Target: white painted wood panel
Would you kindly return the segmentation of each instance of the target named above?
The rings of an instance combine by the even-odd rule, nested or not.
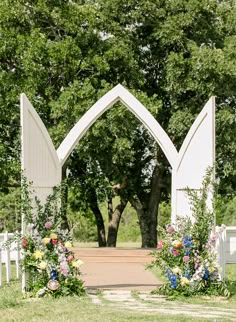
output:
[[[22,143],[22,169],[27,180],[32,183],[31,189],[38,198],[43,202],[51,192],[53,187],[59,185],[61,181],[61,166],[58,159],[56,151],[46,128],[35,110],[25,95],[21,93],[21,117],[22,137],[21,141]]]
[[[230,227],[226,227],[226,234],[225,251],[226,263],[236,263],[236,227],[234,226]]]
[[[178,154],[176,149],[167,134],[160,125],[150,113],[129,91],[119,84],[107,93],[92,106],[74,126],[56,151],[49,135],[42,121],[25,95],[21,94],[21,114],[22,136],[22,168],[28,180],[33,182],[32,189],[43,202],[51,191],[52,187],[60,184],[61,178],[61,168],[75,146],[91,126],[103,113],[114,105],[117,101],[121,101],[141,122],[153,136],[155,140],[160,146],[169,162],[172,169],[172,222],[175,222],[177,215],[186,216],[191,216],[191,209],[188,198],[183,190],[186,188],[197,190],[201,188],[203,178],[208,167],[213,167],[215,156],[215,131],[214,127],[215,113],[215,103],[214,96],[210,99],[201,112],[190,129],[188,134]],[[211,195],[209,192],[209,207],[212,207]]]
[[[173,187],[172,192],[172,221],[175,222],[175,216],[191,216],[192,214],[191,207],[188,196],[185,190],[187,188],[198,191],[202,186],[202,182],[206,174],[206,170],[210,167],[213,169],[215,158],[215,98],[211,97],[198,116],[190,129],[184,141],[178,154],[178,157],[176,169],[173,169],[173,175],[172,183]],[[212,195],[210,190],[208,196],[208,205],[209,209],[212,209]]]

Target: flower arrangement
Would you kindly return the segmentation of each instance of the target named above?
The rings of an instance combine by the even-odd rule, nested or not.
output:
[[[155,258],[150,266],[160,268],[163,275],[167,278],[167,282],[158,289],[156,293],[168,295],[177,295],[181,294],[185,295],[208,294],[222,295],[229,296],[229,292],[225,284],[221,279],[220,274],[221,269],[217,262],[215,247],[215,243],[220,234],[225,228],[223,225],[218,233],[214,233],[214,218],[213,213],[208,210],[206,206],[207,190],[210,184],[209,175],[204,179],[202,191],[198,194],[191,192],[193,216],[192,221],[188,218],[178,218],[175,225],[169,225],[164,229],[160,227],[160,231],[162,238],[157,246],[157,250],[152,253]]]
[[[84,263],[80,260],[75,258],[72,248],[71,238],[68,230],[62,228],[62,214],[61,197],[62,187],[55,188],[53,194],[49,196],[44,207],[40,203],[36,198],[36,209],[33,209],[29,204],[31,201],[29,197],[29,193],[25,184],[23,197],[24,201],[26,231],[28,231],[21,239],[21,246],[23,254],[22,267],[26,274],[27,282],[26,291],[35,296],[41,297],[49,295],[54,297],[68,295],[82,295],[84,292],[83,282],[80,278],[80,266]]]
[[[189,223],[187,231],[185,230],[186,226],[183,224],[183,220],[179,219],[176,226],[170,225],[165,229],[162,230],[162,239],[157,246],[157,251],[151,254],[156,258],[151,265],[153,267],[160,267],[168,282],[159,289],[159,293],[171,295],[179,293],[187,295],[192,295],[202,293],[206,294],[213,293],[219,293],[223,285],[220,276],[220,268],[217,262],[215,248],[215,243],[220,233],[224,231],[224,226],[222,226],[219,232],[215,234],[212,233],[206,244],[202,244],[200,240],[194,238],[194,227],[190,228]]]

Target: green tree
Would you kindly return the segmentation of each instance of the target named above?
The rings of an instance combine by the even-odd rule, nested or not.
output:
[[[21,223],[20,202],[20,189],[16,189],[10,188],[8,194],[6,194],[2,192],[0,194],[0,202],[1,206],[0,213],[0,232],[4,232],[6,231],[10,232],[14,232],[21,229]]]
[[[233,196],[236,186],[235,158],[236,152],[235,131],[235,83],[236,6],[234,1],[200,0],[125,0],[71,1],[67,0],[45,1],[3,0],[0,4],[0,77],[1,81],[0,110],[1,138],[0,143],[1,189],[18,182],[17,169],[19,162],[19,118],[18,99],[20,91],[26,93],[49,129],[54,141],[57,146],[75,123],[94,102],[117,83],[122,83],[138,97],[168,133],[178,149],[194,119],[211,95],[217,95],[217,176],[221,179],[220,190],[221,195]],[[100,201],[106,200],[109,206],[110,238],[108,245],[115,245],[117,231],[124,206],[128,200],[137,211],[141,230],[143,248],[156,246],[156,231],[158,206],[161,199],[167,199],[170,191],[170,172],[169,165],[161,150],[153,141],[149,134],[131,114],[118,105],[98,120],[72,154],[65,167],[69,169],[69,177],[79,188],[81,201],[95,213],[102,243],[106,243],[104,226],[98,205]],[[114,195],[121,197],[118,212],[110,205]]]

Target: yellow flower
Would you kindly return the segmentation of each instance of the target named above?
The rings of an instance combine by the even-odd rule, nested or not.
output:
[[[46,237],[44,238],[43,239],[43,243],[46,245],[50,243],[50,238]]]
[[[82,260],[75,260],[77,261],[73,261],[72,264],[73,267],[78,268],[82,265],[84,264]]]
[[[215,267],[214,266],[210,266],[208,269],[210,273],[213,273],[215,271]]]
[[[58,238],[57,235],[58,234],[52,233],[51,232],[50,237],[51,239],[56,240]]]
[[[39,250],[36,250],[33,255],[36,259],[42,259],[42,258],[44,254],[45,253]]]
[[[181,269],[178,267],[176,267],[172,269],[172,272],[175,274],[181,274]]]
[[[38,267],[42,270],[46,269],[47,265],[47,263],[45,261],[41,261],[38,266],[40,266]]]
[[[65,247],[67,248],[71,248],[72,247],[72,243],[68,241],[66,242],[65,243]]]
[[[176,248],[181,248],[182,246],[182,245],[181,241],[177,240],[176,240],[172,242],[172,246]]]
[[[190,280],[185,277],[182,277],[180,281],[181,282],[181,286],[189,285],[190,284]]]

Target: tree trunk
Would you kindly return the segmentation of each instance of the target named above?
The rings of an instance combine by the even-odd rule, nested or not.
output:
[[[128,201],[120,197],[120,204],[118,205],[117,206],[113,212],[112,201],[112,199],[108,200],[108,214],[109,218],[108,229],[107,246],[110,247],[116,247],[118,231],[120,220],[123,212],[126,206]]]
[[[66,183],[63,187],[61,184],[62,189],[61,202],[61,210],[62,208],[61,215],[62,222],[61,224],[61,228],[64,230],[70,230],[70,229],[67,217],[67,213],[68,195],[68,187]],[[67,168],[66,163],[62,168],[62,180],[65,180],[66,178],[66,170]]]
[[[159,171],[158,166],[155,166],[152,177],[151,185],[151,189],[149,201],[148,206],[148,216],[150,219],[150,243],[151,247],[156,247],[157,243],[157,228],[158,220],[157,222],[158,214],[158,210],[161,197],[161,176]]]
[[[141,198],[135,197],[130,198],[130,203],[135,209],[137,213],[139,221],[142,240],[141,248],[152,248],[156,247],[157,243],[157,221],[158,209],[160,201],[161,193],[161,187],[160,183],[161,179],[159,171],[156,165],[153,172],[151,184],[151,190],[149,195],[145,202],[141,202]]]
[[[134,209],[136,210],[139,222],[141,236],[142,242],[141,247],[144,248],[151,248],[152,246],[151,247],[152,244],[150,240],[150,224],[147,211],[146,212],[143,204],[142,204],[138,198],[133,197],[129,200]]]
[[[90,205],[91,210],[92,210],[96,220],[97,231],[98,237],[98,243],[99,247],[106,247],[106,239],[105,228],[103,218],[100,210],[97,204],[97,201]]]

